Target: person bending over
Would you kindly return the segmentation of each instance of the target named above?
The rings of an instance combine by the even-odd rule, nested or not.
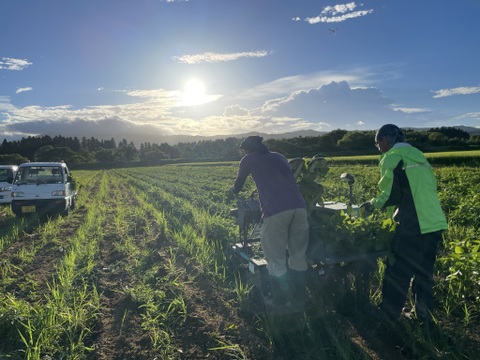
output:
[[[249,136],[242,141],[240,148],[244,150],[245,156],[241,159],[236,179],[231,190],[232,193],[238,193],[242,188],[248,176],[251,175],[257,189],[262,213],[263,223],[261,231],[261,243],[267,265],[271,287],[272,299],[265,299],[266,304],[280,311],[292,309],[302,309],[306,300],[306,275],[307,265],[306,254],[309,238],[309,230],[307,216],[306,204],[299,187],[296,182],[290,165],[286,157],[279,153],[270,151],[263,142],[263,138],[259,136]]]

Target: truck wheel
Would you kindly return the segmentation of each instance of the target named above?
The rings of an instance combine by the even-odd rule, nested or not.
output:
[[[62,215],[64,216],[68,216],[70,214],[71,210],[71,205],[67,205],[66,209],[63,210]]]

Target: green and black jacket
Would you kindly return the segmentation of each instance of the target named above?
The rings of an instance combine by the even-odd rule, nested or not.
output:
[[[380,162],[380,179],[379,184],[380,194],[371,201],[373,206],[379,210],[391,206],[396,206],[394,218],[398,223],[398,231],[407,234],[424,234],[444,230],[448,228],[445,216],[441,208],[437,192],[437,180],[429,162],[421,151],[407,143],[396,143],[389,151],[382,155]]]

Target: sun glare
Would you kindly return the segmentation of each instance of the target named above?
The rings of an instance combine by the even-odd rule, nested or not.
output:
[[[200,105],[204,103],[208,102],[208,97],[206,96],[206,92],[204,84],[200,81],[196,79],[191,79],[186,82],[182,96],[182,104],[185,106],[189,106]]]

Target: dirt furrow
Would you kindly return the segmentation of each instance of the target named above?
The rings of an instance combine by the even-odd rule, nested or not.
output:
[[[187,310],[187,315],[173,324],[169,323],[165,330],[171,334],[171,345],[179,351],[174,356],[179,359],[221,359],[230,358],[229,354],[244,354],[250,359],[273,359],[272,351],[263,339],[257,337],[244,319],[239,316],[235,307],[231,305],[233,296],[212,283],[187,255],[182,255],[174,242],[169,239],[161,238],[156,241],[153,261],[157,264],[167,264],[173,262],[182,271],[181,291]],[[133,281],[123,267],[130,260],[116,250],[115,243],[121,241],[113,228],[114,212],[107,217],[104,237],[100,245],[100,254],[97,272],[97,282],[98,290],[101,295],[101,314],[91,339],[94,349],[89,359],[153,359],[155,355],[148,337],[140,325],[141,321],[139,306],[128,294],[121,290]],[[134,207],[139,206],[133,198],[129,198],[122,206]],[[160,282],[162,288],[156,290],[167,292],[172,291],[167,282]],[[230,349],[212,350],[226,345],[231,345]],[[152,218],[146,220],[151,223],[151,228],[156,231]],[[176,254],[175,259],[171,259],[172,254]],[[142,234],[136,234],[141,238]]]
[[[125,266],[129,260],[125,254],[119,252],[116,248],[116,244],[121,243],[121,239],[114,227],[115,211],[108,211],[104,231],[104,236],[100,244],[100,251],[96,270],[97,284],[97,289],[100,296],[100,314],[90,338],[94,350],[88,357],[95,360],[130,359],[153,359],[154,355],[151,349],[149,337],[141,327],[142,320],[138,308],[139,304],[134,301],[124,290],[134,281],[126,270]],[[113,195],[122,193],[120,189],[113,189],[111,185],[109,189],[112,195],[108,197],[110,199],[107,205],[109,209],[114,210],[118,204],[114,200]],[[134,207],[139,205],[130,197],[127,204],[122,204],[122,206]]]
[[[58,263],[63,257],[68,246],[69,239],[76,234],[76,232],[83,222],[87,209],[83,206],[78,208],[69,215],[67,220],[60,227],[60,237],[55,239],[48,239],[44,245],[35,252],[33,260],[23,260],[20,253],[23,248],[29,251],[35,247],[35,243],[39,241],[41,236],[38,231],[38,227],[44,220],[40,219],[37,226],[32,224],[31,228],[31,232],[25,231],[15,242],[1,253],[2,260],[11,262],[15,267],[13,276],[16,279],[6,287],[6,291],[12,294],[22,297],[29,298],[32,291],[37,294],[40,295],[48,291],[47,282],[51,282],[55,269],[55,263]]]
[[[100,315],[92,336],[94,350],[88,358],[101,360],[146,358],[153,358],[150,346],[150,341],[146,333],[141,327],[141,319],[138,310],[138,304],[127,294],[122,290],[132,282],[129,275],[122,266],[127,259],[115,249],[114,243],[119,240],[115,237],[105,236],[101,243],[101,249],[97,272],[97,286],[101,299]]]
[[[265,340],[256,336],[254,331],[244,318],[240,317],[236,308],[232,293],[227,291],[216,285],[202,273],[188,257],[177,255],[177,265],[182,267],[186,270],[185,297],[188,313],[186,321],[178,326],[176,330],[176,335],[182,346],[182,359],[219,359],[234,358],[235,353],[240,359],[242,355],[249,359],[274,359],[274,353]],[[230,349],[214,350],[213,349],[230,346]]]

